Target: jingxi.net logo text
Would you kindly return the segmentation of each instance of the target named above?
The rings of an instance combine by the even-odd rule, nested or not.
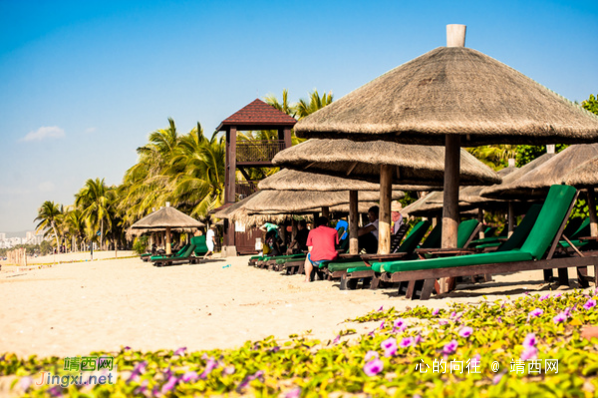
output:
[[[68,372],[68,374],[53,374],[50,372],[41,372],[41,379],[35,385],[58,385],[65,388],[71,385],[76,385],[80,386],[102,384],[115,384],[117,377],[117,372],[113,357],[103,356],[86,356],[82,357],[69,357],[65,358],[63,370]]]

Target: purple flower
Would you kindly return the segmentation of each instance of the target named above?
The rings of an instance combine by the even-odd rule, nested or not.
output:
[[[184,382],[189,382],[197,380],[199,377],[199,375],[194,371],[188,371],[182,376],[181,380]]]
[[[175,355],[179,356],[183,356],[184,355],[187,348],[188,347],[181,347],[175,351],[174,354]]]
[[[285,398],[299,398],[301,395],[302,389],[299,387],[297,387],[289,391],[285,394]]]
[[[480,354],[476,354],[473,358],[471,358],[470,364],[473,366],[479,366],[481,361],[481,358]]]
[[[128,383],[134,380],[136,380],[139,375],[145,372],[147,365],[147,361],[143,361],[136,364],[130,376],[127,380],[126,382]]]
[[[57,397],[62,396],[62,392],[63,388],[61,386],[57,385],[48,390],[48,393],[54,397]]]
[[[567,307],[563,312],[563,314],[567,317],[565,318],[569,318],[573,315],[571,315],[571,311],[569,307]]]
[[[400,344],[401,349],[402,348],[406,348],[412,345],[414,345],[414,339],[411,337],[405,337],[407,338],[403,338]]]
[[[464,338],[466,338],[470,337],[473,332],[473,328],[469,327],[465,326],[467,327],[463,327],[459,332],[459,335]]]
[[[27,391],[33,382],[33,380],[31,377],[27,376],[20,379],[19,384],[20,387],[23,392],[27,392]]]
[[[442,319],[441,318],[438,322],[438,324],[442,326],[448,324],[448,320]]]
[[[368,336],[373,337],[375,333],[375,330],[372,330],[369,334],[368,332]]]
[[[273,347],[270,351],[270,352],[275,353],[279,351],[280,351],[280,347],[278,346]],[[340,339],[340,336],[339,337]]]
[[[583,308],[586,310],[588,310],[596,306],[596,300],[590,299],[584,304]]]
[[[202,379],[205,379],[210,374],[213,369],[217,367],[217,362],[210,358],[211,359],[208,359],[205,370],[202,373],[199,377]]]
[[[367,352],[364,359],[365,359],[366,362],[373,358],[379,359],[379,355],[378,352],[370,350],[370,351]]]
[[[129,346],[125,346],[123,350],[128,351],[126,350],[131,350],[131,347]]]
[[[178,382],[178,378],[174,376],[172,376],[168,379],[167,383],[164,384],[161,389],[161,393],[165,394],[165,393],[170,391],[173,390]]]
[[[496,319],[498,323],[502,323],[502,319],[501,316],[498,316],[497,319]]]
[[[494,376],[493,380],[493,384],[495,385],[499,383],[504,375],[504,373],[501,373]]]
[[[147,385],[149,384],[149,380],[144,380],[139,387],[138,387],[134,390],[134,394],[144,394],[147,389]],[[156,395],[155,393],[154,395]]]
[[[530,317],[536,317],[540,316],[545,312],[542,309],[538,308],[537,308],[533,310],[528,314],[529,316]]]
[[[230,365],[230,366],[224,368],[222,373],[225,375],[230,375],[234,374],[236,370],[234,365]]]
[[[535,359],[537,356],[538,351],[536,347],[526,347],[522,352],[520,358],[521,360],[526,361],[531,359]]]
[[[452,311],[450,315],[450,318],[455,318],[457,315],[458,314],[454,311]]]
[[[546,295],[541,297],[540,298],[539,300],[540,302],[550,298],[550,295]]]
[[[432,311],[432,315],[435,316],[439,314],[440,310],[440,309],[437,308]]]
[[[236,390],[240,394],[244,388],[252,381],[256,379],[264,380],[263,379],[264,372],[260,370],[259,372],[258,370],[255,374],[245,377],[244,379],[239,385]]]
[[[367,376],[374,376],[381,372],[383,369],[383,362],[379,359],[373,359],[372,361],[368,362],[365,364],[363,369]]]
[[[414,346],[418,345],[423,339],[421,336],[421,335],[418,334],[415,338],[414,341]]]
[[[562,295],[562,293],[558,293],[553,296],[555,298],[560,298]]]
[[[391,337],[385,340],[381,343],[381,348],[385,350],[385,356],[387,357],[395,355],[397,350],[397,344],[396,339]]]
[[[380,330],[384,329],[385,325],[385,323],[383,320],[380,326]]]
[[[535,347],[536,343],[537,345],[537,340],[535,335],[534,333],[530,333],[528,334],[527,334],[524,340],[523,345],[526,348]]]
[[[556,324],[563,322],[567,319],[565,312],[562,312],[558,314],[553,318],[553,322]]]
[[[447,355],[454,353],[457,349],[458,345],[458,343],[456,340],[452,340],[452,341],[446,344],[443,348],[443,352],[446,356]]]
[[[407,328],[406,322],[401,318],[397,318],[394,322],[394,327],[398,329],[402,332],[403,331]]]
[[[333,340],[332,344],[337,344],[340,340],[341,336],[339,335],[338,334],[334,340]]]
[[[383,311],[383,306],[382,306],[378,309],[378,313],[379,312]]]

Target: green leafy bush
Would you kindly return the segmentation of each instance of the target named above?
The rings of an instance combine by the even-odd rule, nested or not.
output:
[[[142,236],[140,237],[136,237],[133,244],[133,250],[135,253],[140,255],[146,253],[149,243],[149,238],[146,236]]]

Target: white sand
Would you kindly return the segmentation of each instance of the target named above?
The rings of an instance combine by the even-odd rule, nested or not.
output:
[[[339,330],[350,328],[365,332],[379,325],[343,323],[346,319],[362,315],[381,306],[402,309],[408,306],[423,305],[442,308],[451,302],[478,302],[485,293],[490,300],[521,295],[524,291],[549,290],[543,282],[541,270],[495,277],[495,281],[477,285],[465,290],[461,288],[444,298],[436,298],[426,301],[411,301],[396,297],[396,289],[340,291],[337,282],[319,281],[308,284],[302,282],[303,276],[288,276],[247,266],[248,256],[228,259],[215,259],[211,263],[157,268],[136,258],[60,264],[51,268],[14,273],[3,269],[0,273],[0,291],[2,295],[0,314],[0,352],[13,352],[20,356],[35,354],[41,357],[55,355],[60,357],[83,355],[95,350],[116,351],[123,345],[142,350],[173,349],[185,346],[192,350],[236,347],[248,340],[257,340],[272,335],[284,341],[291,334],[311,330],[314,337],[333,340]],[[89,257],[89,253],[56,256],[62,261]],[[112,258],[115,252],[95,253],[96,258]],[[53,260],[53,256],[33,260],[39,263]],[[128,256],[131,252],[119,252],[119,256]]]

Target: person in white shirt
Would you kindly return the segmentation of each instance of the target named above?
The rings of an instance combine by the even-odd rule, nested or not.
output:
[[[358,229],[359,249],[365,249],[366,253],[377,253],[378,247],[378,242],[379,206],[372,206],[368,211],[368,218],[370,223],[363,227]]]
[[[396,234],[403,223],[403,217],[401,213],[399,212],[402,210],[402,206],[400,202],[396,201],[395,200],[392,204],[391,212],[391,216],[393,224],[393,232],[392,230],[393,235]]]
[[[205,254],[204,258],[205,260],[208,256],[212,255],[215,247],[215,225],[212,225],[208,230],[206,236],[206,245],[209,251]]]

